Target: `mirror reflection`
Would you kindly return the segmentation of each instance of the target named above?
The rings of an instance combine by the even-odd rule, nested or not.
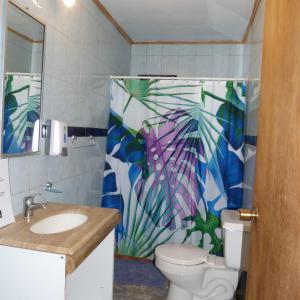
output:
[[[7,20],[6,44],[5,55],[5,82],[3,118],[2,149],[2,154],[7,156],[16,155],[22,155],[39,151],[41,109],[43,56],[45,26],[23,11],[9,2]]]

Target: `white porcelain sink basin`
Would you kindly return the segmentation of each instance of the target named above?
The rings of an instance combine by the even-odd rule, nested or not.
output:
[[[51,234],[63,232],[73,229],[80,226],[85,223],[88,219],[89,218],[85,215],[80,213],[64,213],[62,214],[54,215],[41,220],[32,226],[30,229],[33,233],[40,234]]]

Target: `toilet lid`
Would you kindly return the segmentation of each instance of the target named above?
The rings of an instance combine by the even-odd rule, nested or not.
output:
[[[176,244],[165,244],[158,246],[155,250],[155,254],[157,257],[170,263],[181,265],[194,265],[203,263],[207,261],[208,251],[198,247],[192,245]]]

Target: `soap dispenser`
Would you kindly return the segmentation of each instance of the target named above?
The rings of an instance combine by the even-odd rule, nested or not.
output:
[[[56,120],[48,120],[46,123],[47,132],[46,133],[46,141],[45,146],[46,150],[46,154],[52,156],[67,156],[68,154],[67,148],[68,142],[68,129],[66,123]]]

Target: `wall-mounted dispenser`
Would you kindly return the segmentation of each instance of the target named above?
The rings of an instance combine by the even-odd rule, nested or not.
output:
[[[52,193],[62,193],[62,191],[53,187],[53,183],[48,181],[45,185],[44,183],[45,189],[45,191]]]
[[[45,145],[46,149],[46,155],[57,156],[61,155],[66,157],[68,153],[67,149],[68,141],[68,130],[67,125],[63,122],[55,120],[48,120],[46,123],[46,132],[42,134],[46,137],[46,141]]]

